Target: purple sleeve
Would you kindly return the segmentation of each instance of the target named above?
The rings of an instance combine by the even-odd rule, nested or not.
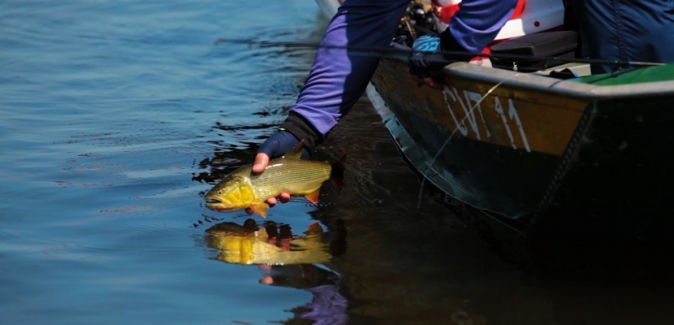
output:
[[[300,115],[308,122],[324,137],[351,108],[363,93],[373,75],[379,61],[378,57],[355,50],[329,48],[329,46],[388,47],[394,35],[401,18],[410,2],[409,0],[345,0],[329,24],[316,55],[313,66],[296,102],[290,110]],[[518,0],[464,0],[450,23],[450,28],[456,41],[467,49],[481,51],[484,46],[495,38],[501,27],[507,22]]]

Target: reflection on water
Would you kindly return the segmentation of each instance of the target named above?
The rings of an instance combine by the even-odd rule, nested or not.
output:
[[[458,248],[446,248],[447,241],[456,241],[462,245],[477,245],[483,249],[478,254],[490,254],[475,235],[466,238],[458,221],[450,216],[442,216],[448,212],[432,200],[426,199],[424,209],[416,210],[419,180],[402,159],[382,125],[371,123],[378,120],[366,103],[361,102],[347,122],[349,135],[339,128],[332,134],[334,140],[321,146],[316,158],[334,160],[346,153],[347,157],[343,186],[340,190],[328,183],[323,186],[319,203],[308,212],[312,219],[319,221],[326,231],[318,233],[312,224],[304,234],[294,235],[290,230],[300,220],[288,219],[282,224],[266,221],[259,225],[251,218],[239,223],[221,222],[205,231],[209,246],[216,248],[217,259],[232,263],[252,263],[272,272],[261,277],[261,283],[287,286],[312,292],[312,302],[294,309],[296,319],[307,319],[307,311],[323,317],[326,324],[330,324],[339,313],[334,310],[344,310],[351,323],[433,323],[450,319],[478,324],[484,323],[484,317],[472,311],[466,297],[457,291],[456,275],[447,277],[455,269],[447,253]],[[222,158],[209,160],[209,162],[232,161],[235,169],[241,163],[240,159],[217,155]],[[292,255],[294,246],[311,259],[295,260]],[[316,247],[321,254],[306,254]],[[215,183],[219,175],[208,182]],[[285,209],[283,205],[271,209]],[[498,262],[494,257],[488,263]],[[201,176],[206,180],[213,176]]]
[[[259,280],[261,284],[299,289],[309,292],[312,296],[311,302],[295,307],[290,310],[294,315],[293,319],[297,321],[312,321],[316,324],[346,324],[348,320],[347,309],[348,301],[340,292],[340,275],[324,266],[332,259],[342,253],[343,237],[328,236],[318,223],[312,223],[302,235],[294,235],[290,226],[269,221],[260,226],[252,219],[246,219],[241,225],[233,222],[225,222],[219,223],[206,230],[206,240],[209,246],[215,248],[217,253],[216,259],[227,263],[240,264],[254,264],[265,273]],[[345,235],[344,229],[336,230],[337,234]],[[330,244],[325,242],[331,240]]]
[[[340,292],[341,288],[339,284],[341,279],[338,274],[330,270],[315,265],[307,264],[301,264],[297,265],[291,265],[262,267],[267,273],[260,281],[260,283],[276,286],[296,288],[304,290],[312,294],[311,302],[291,309],[294,315],[295,322],[290,320],[286,323],[297,323],[302,320],[311,321],[315,324],[347,324],[349,320],[347,313],[348,301]]]
[[[294,317],[285,323],[322,319],[327,324],[339,323],[334,316],[347,317],[352,324],[597,324],[611,318],[613,324],[626,324],[641,319],[650,324],[665,324],[674,315],[665,306],[671,297],[672,282],[669,276],[668,257],[603,248],[575,247],[568,243],[530,242],[501,224],[492,221],[434,191],[430,186],[425,189],[418,209],[420,182],[418,176],[411,171],[365,101],[361,102],[318,150],[316,159],[334,160],[347,153],[343,187],[339,191],[328,183],[322,187],[319,203],[314,206],[299,198],[289,204],[307,206],[312,221],[318,221],[323,229],[319,246],[305,245],[313,232],[303,219],[283,213],[288,206],[280,205],[271,209],[276,215],[264,220],[254,216],[239,222],[222,222],[206,230],[206,239],[216,251],[217,258],[232,263],[253,263],[259,266],[247,268],[251,272],[263,271],[259,283],[288,287],[312,293],[311,302],[293,307]],[[298,247],[320,247],[321,254],[295,264],[290,256],[295,239]],[[243,162],[234,154],[232,159],[223,154],[208,162],[232,161],[232,169]],[[293,235],[290,227],[310,230]],[[219,176],[209,182],[216,183]]]
[[[278,225],[274,222],[266,222],[263,227],[258,227],[253,219],[247,219],[243,225],[231,222],[224,222],[217,224],[206,230],[206,239],[209,246],[215,248],[218,252],[217,259],[227,263],[242,264],[257,264],[278,265],[324,263],[329,262],[330,254],[326,251],[329,247],[324,241],[322,227],[317,223],[311,224],[301,237],[293,234],[289,225]]]

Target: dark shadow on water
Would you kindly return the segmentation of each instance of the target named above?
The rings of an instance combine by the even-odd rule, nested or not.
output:
[[[332,323],[370,324],[670,324],[674,319],[670,301],[674,298],[673,267],[670,252],[661,252],[581,245],[570,238],[566,241],[540,239],[533,241],[510,228],[442,195],[429,185],[422,186],[418,175],[410,169],[377,116],[365,101],[361,101],[318,149],[315,158],[335,161],[347,153],[344,187],[339,191],[326,183],[322,190],[320,200],[308,217],[318,222],[305,231],[296,233],[291,230],[292,224],[277,224],[272,219],[251,219],[237,223],[221,218],[205,232],[205,241],[217,252],[213,258],[229,263],[260,265],[250,269],[255,272],[264,271],[260,283],[309,291],[312,295],[311,301],[292,309],[294,317],[283,322],[289,324]],[[232,170],[253,159],[257,146],[252,144],[246,148],[234,148],[215,152],[213,157],[199,164],[206,172],[193,177],[193,181],[214,184]]]

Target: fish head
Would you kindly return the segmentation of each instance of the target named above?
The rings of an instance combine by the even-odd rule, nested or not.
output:
[[[207,207],[213,210],[220,211],[232,211],[246,208],[255,200],[254,192],[249,180],[244,177],[238,176],[234,176],[224,180],[209,191],[205,197]]]

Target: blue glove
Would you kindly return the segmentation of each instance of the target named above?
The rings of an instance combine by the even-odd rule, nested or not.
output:
[[[281,128],[264,141],[258,150],[258,153],[263,153],[268,154],[269,158],[273,158],[282,156],[298,144],[301,141],[295,137],[292,133],[285,130]],[[303,159],[307,159],[311,157],[311,154],[308,149],[304,146],[302,157]]]
[[[438,71],[450,62],[448,61],[442,53],[441,39],[439,35],[423,35],[414,41],[412,45],[412,52],[409,57],[408,62],[409,72],[421,79],[423,79],[431,76],[431,72]]]

